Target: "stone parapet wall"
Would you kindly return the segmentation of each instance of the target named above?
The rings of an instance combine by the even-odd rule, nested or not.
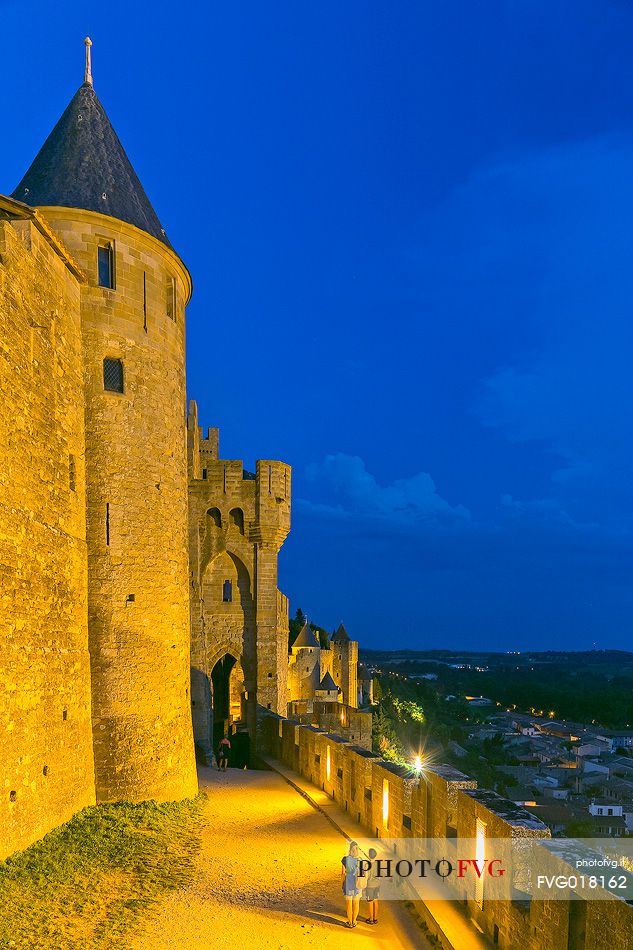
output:
[[[377,755],[336,735],[299,722],[272,715],[261,708],[258,725],[260,748],[323,790],[359,824],[359,837],[363,832],[379,838],[475,838],[477,822],[485,824],[487,838],[516,839],[549,838],[549,829],[530,813],[488,790],[477,788],[477,782],[450,766],[429,766],[419,778],[409,768],[387,762]],[[510,950],[629,950],[633,944],[633,907],[618,899],[585,901],[544,900],[483,901],[483,907],[467,892],[460,902],[465,914],[490,938],[492,944]],[[424,919],[430,919],[424,904],[417,901]],[[383,805],[385,791],[389,802],[386,814]]]
[[[372,712],[368,710],[360,710],[342,703],[335,704],[310,700],[311,711],[302,711],[309,703],[297,701],[288,704],[288,716],[304,725],[312,725],[326,732],[336,733],[346,740],[367,749],[371,749],[372,743]]]

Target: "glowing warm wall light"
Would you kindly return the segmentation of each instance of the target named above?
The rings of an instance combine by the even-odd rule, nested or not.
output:
[[[414,762],[414,768],[416,772],[421,772],[422,770],[422,760],[421,755],[417,754],[415,757]]]
[[[331,763],[330,746],[327,746],[326,753],[326,777],[329,782],[330,779],[331,767]]]
[[[485,850],[486,824],[478,818],[476,821],[476,841],[475,856],[479,867],[483,869],[483,864],[485,857]],[[475,899],[479,906],[483,907],[483,899],[484,877],[482,872],[481,876],[476,878],[475,893]]]
[[[389,783],[387,779],[383,779],[382,811],[383,823],[385,830],[388,826],[389,808]]]

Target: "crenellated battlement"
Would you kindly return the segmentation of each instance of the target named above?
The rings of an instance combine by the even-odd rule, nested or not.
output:
[[[210,428],[206,439],[202,434],[202,428],[198,423],[198,411],[196,401],[190,400],[187,422],[187,436],[190,503],[193,509],[192,517],[201,524],[207,511],[206,504],[219,509],[221,525],[227,530],[231,524],[231,512],[238,508],[243,514],[244,536],[252,543],[270,545],[279,550],[290,530],[291,483],[291,466],[278,460],[257,460],[255,474],[245,470],[241,460],[220,459],[219,454],[219,428]]]

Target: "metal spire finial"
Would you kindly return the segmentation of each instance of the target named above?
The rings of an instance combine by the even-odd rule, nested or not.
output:
[[[84,41],[86,49],[86,55],[85,70],[84,83],[92,86],[93,84],[91,68],[91,50],[92,42],[90,37],[86,37]]]

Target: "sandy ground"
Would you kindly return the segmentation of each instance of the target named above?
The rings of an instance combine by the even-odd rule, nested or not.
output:
[[[184,950],[188,948],[226,948],[232,950],[257,950],[261,948],[323,950],[346,948],[423,948],[429,946],[404,907],[385,902],[380,905],[380,922],[374,927],[366,923],[367,905],[362,900],[358,926],[352,931],[345,926],[345,911],[340,878],[340,859],[347,851],[345,840],[326,819],[278,775],[274,772],[230,770],[224,773],[201,768],[199,782],[208,795],[198,874],[191,885],[168,896],[140,934],[129,941],[130,950]]]

